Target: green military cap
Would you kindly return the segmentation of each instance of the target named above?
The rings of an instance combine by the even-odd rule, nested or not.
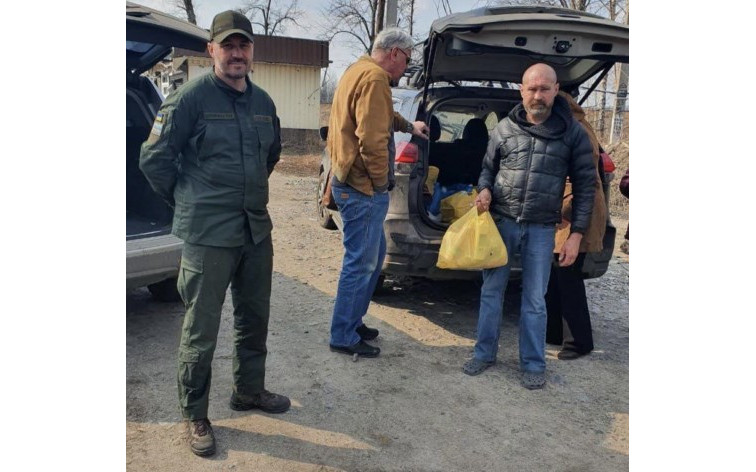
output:
[[[213,19],[210,31],[212,42],[220,43],[232,34],[240,34],[246,37],[250,41],[254,42],[252,26],[248,18],[236,11],[231,10],[227,10],[216,15]]]

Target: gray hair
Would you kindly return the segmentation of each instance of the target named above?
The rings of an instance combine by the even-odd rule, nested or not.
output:
[[[413,45],[413,41],[410,35],[401,29],[396,27],[383,29],[376,37],[373,46],[373,50],[380,49],[388,51],[395,47],[402,49],[410,49]]]

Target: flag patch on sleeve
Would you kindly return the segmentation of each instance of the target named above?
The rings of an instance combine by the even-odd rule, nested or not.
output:
[[[163,115],[162,113],[158,113],[155,119],[153,126],[151,130],[151,134],[156,134],[154,135],[160,136],[162,132],[163,126]]]

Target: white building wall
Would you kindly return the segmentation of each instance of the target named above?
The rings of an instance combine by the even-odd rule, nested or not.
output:
[[[282,128],[305,129],[319,130],[320,120],[320,67],[281,64],[261,63],[255,62],[252,77],[252,81],[266,91],[275,102]]]
[[[188,77],[190,80],[194,78],[198,77],[212,71],[212,64],[207,65],[199,64],[195,64],[194,61],[189,61],[188,68]]]
[[[275,102],[282,128],[318,130],[320,125],[320,67],[283,64],[276,64],[255,62],[251,80],[267,92]],[[208,58],[197,58],[193,57],[187,59],[188,71],[188,81],[212,71],[212,60]]]

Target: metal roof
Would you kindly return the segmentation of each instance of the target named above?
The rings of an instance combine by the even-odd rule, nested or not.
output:
[[[278,64],[282,64],[327,67],[329,63],[329,42],[327,41],[288,37],[255,35],[254,61]],[[201,53],[186,49],[176,48],[173,54],[174,59],[181,56],[191,56],[210,57],[206,52]]]

